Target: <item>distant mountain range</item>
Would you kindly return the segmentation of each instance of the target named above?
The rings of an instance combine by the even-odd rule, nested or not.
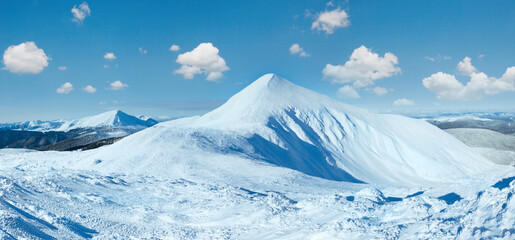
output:
[[[440,116],[432,118],[425,118],[425,120],[434,125],[442,129],[465,128],[469,128],[486,129],[494,131],[505,134],[515,134],[515,119],[506,114],[502,115],[490,115],[484,114],[480,115],[476,115],[466,114],[468,115],[456,116]],[[498,117],[503,116],[505,117]]]
[[[64,132],[77,129],[119,128],[138,129],[140,130],[159,123],[155,120],[145,116],[140,116],[138,117],[127,114],[119,110],[114,110],[97,115],[86,117],[81,119],[68,121],[66,120],[40,121],[41,120],[12,123],[0,123],[0,130],[15,130],[38,131],[42,132],[49,131],[60,131]]]
[[[151,118],[142,116],[138,117],[130,115],[118,110],[114,110],[97,115],[69,121],[64,120],[44,121],[32,121],[13,123],[6,123],[0,124],[0,148],[23,148],[39,150],[71,150],[80,149],[94,143],[102,140],[114,138],[117,139],[157,124],[158,122]]]

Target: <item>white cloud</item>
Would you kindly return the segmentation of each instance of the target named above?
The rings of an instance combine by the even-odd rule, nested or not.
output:
[[[388,90],[386,88],[380,87],[376,87],[372,89],[372,92],[377,95],[380,96],[384,95],[388,93]]]
[[[26,73],[35,74],[40,73],[44,68],[48,66],[49,57],[44,53],[43,49],[38,48],[34,42],[30,41],[16,45],[12,45],[7,48],[4,53],[3,58],[3,62],[5,65],[5,69],[6,69],[13,73],[17,73],[22,74]]]
[[[413,106],[415,104],[413,100],[405,99],[407,98],[401,98],[403,99],[398,99],[393,102],[393,105],[396,106]]]
[[[207,81],[215,81],[224,75],[221,73],[230,69],[226,64],[225,60],[219,56],[219,50],[210,43],[202,43],[191,51],[179,55],[176,62],[183,65],[179,69],[175,70],[174,73],[183,75],[185,79],[191,79],[197,74],[205,73]]]
[[[113,54],[115,53],[110,52],[106,52],[104,56],[104,58],[111,61],[116,59],[117,57]]]
[[[477,72],[477,70],[471,63],[471,58],[467,57],[466,57],[461,61],[459,62],[457,66],[457,70],[462,74],[468,76],[469,76],[473,73]]]
[[[299,56],[302,57],[310,57],[310,54],[309,54],[304,51],[300,53]]]
[[[482,58],[486,56],[484,54],[480,54],[479,53],[478,58]]]
[[[174,44],[168,49],[171,51],[179,51],[180,50],[180,46]]]
[[[355,89],[355,88],[349,85],[345,85],[337,90],[337,93],[338,97],[342,98],[355,99],[360,98],[360,96],[356,90]]]
[[[67,94],[69,93],[74,89],[72,84],[69,82],[64,83],[61,87],[59,87],[56,91],[57,93],[62,94]]]
[[[65,66],[58,66],[58,69],[62,71],[68,70],[67,69],[67,67]]]
[[[149,52],[147,50],[140,47],[139,46],[138,51],[143,54],[147,54]]]
[[[103,67],[105,69],[109,68],[110,66],[106,64],[104,64]]]
[[[437,60],[439,61],[442,60],[449,60],[452,58],[449,56],[439,54],[435,57],[426,56],[425,59],[426,59],[433,62]]]
[[[366,48],[365,46],[361,46],[353,51],[348,61],[343,65],[335,65],[327,64],[323,71],[323,77],[330,78],[333,83],[352,83],[355,88],[365,87],[374,84],[373,81],[395,75],[401,73],[401,69],[397,67],[398,61],[397,57],[393,54],[388,52],[382,57]]]
[[[345,27],[350,25],[350,22],[348,18],[348,14],[343,10],[339,8],[330,11],[326,11],[318,13],[317,19],[313,23],[311,27],[312,30],[315,29],[319,31],[325,31],[326,34],[332,34],[336,28],[340,28]]]
[[[437,98],[447,100],[480,100],[486,95],[492,95],[507,91],[515,91],[515,66],[509,67],[501,78],[489,77],[484,72],[478,72],[476,68],[471,63],[470,58],[466,57],[463,61],[459,62],[457,68],[462,74],[466,74],[470,77],[470,81],[465,84],[465,85],[458,81],[454,75],[441,72],[436,73],[422,80],[423,86],[429,90],[437,93]]]
[[[299,44],[295,43],[289,48],[290,54],[294,55],[298,54],[301,57],[309,57],[310,55],[304,51],[304,50]]]
[[[88,93],[94,93],[98,90],[97,89],[90,85],[87,85],[87,86],[83,88],[83,92],[84,91]]]
[[[125,83],[122,83],[122,82],[118,80],[119,81],[112,82],[110,85],[110,89],[114,91],[121,90],[122,90],[128,87],[129,86]]]
[[[91,15],[91,12],[89,6],[86,2],[81,3],[78,7],[75,5],[74,6],[71,10],[73,17],[72,21],[76,22],[81,25],[86,17]]]
[[[296,43],[292,45],[289,49],[289,50],[291,54],[295,54],[299,53],[303,51],[303,47],[302,49],[299,44]]]
[[[107,103],[107,101],[101,101],[97,104],[102,105],[106,105]]]

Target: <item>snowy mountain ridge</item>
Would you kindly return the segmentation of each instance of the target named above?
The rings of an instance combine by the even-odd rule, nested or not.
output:
[[[113,110],[104,113],[75,120],[64,120],[42,121],[39,120],[15,123],[0,123],[0,129],[21,130],[46,132],[49,131],[69,131],[74,129],[85,128],[93,129],[98,128],[127,128],[139,130],[156,124],[158,122],[149,117],[143,116],[136,117],[125,113],[119,110]]]
[[[148,119],[144,120],[134,116],[129,115],[119,110],[114,110],[107,112],[101,114],[72,121],[68,121],[55,130],[60,131],[68,131],[73,129],[86,128],[94,128],[115,127],[128,128],[141,129],[149,127],[158,122],[152,119]]]

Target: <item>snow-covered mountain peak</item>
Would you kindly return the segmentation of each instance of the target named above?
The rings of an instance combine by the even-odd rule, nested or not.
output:
[[[277,91],[284,87],[290,87],[294,84],[287,80],[273,73],[269,73],[262,76],[256,80],[246,88],[245,89],[244,91],[250,92],[251,91]]]
[[[256,80],[251,84],[232,97],[223,105],[198,119],[199,123],[211,125],[231,125],[235,122],[242,122],[246,123],[253,122],[261,122],[268,121],[268,117],[273,116],[282,115],[291,110],[296,110],[310,113],[324,111],[327,109],[338,109],[342,111],[367,112],[366,110],[356,108],[352,106],[334,100],[326,96],[299,86],[275,74],[266,74]]]

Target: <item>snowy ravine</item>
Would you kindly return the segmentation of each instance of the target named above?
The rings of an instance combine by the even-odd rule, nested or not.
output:
[[[379,115],[341,103],[298,86],[270,73],[258,79],[219,108],[202,116],[165,122],[131,135],[112,145],[89,151],[63,152],[45,152],[5,149],[0,151],[0,239],[71,239],[82,238],[105,239],[400,239],[444,239],[515,238],[514,167],[493,164],[450,135],[423,121],[392,115]]]

